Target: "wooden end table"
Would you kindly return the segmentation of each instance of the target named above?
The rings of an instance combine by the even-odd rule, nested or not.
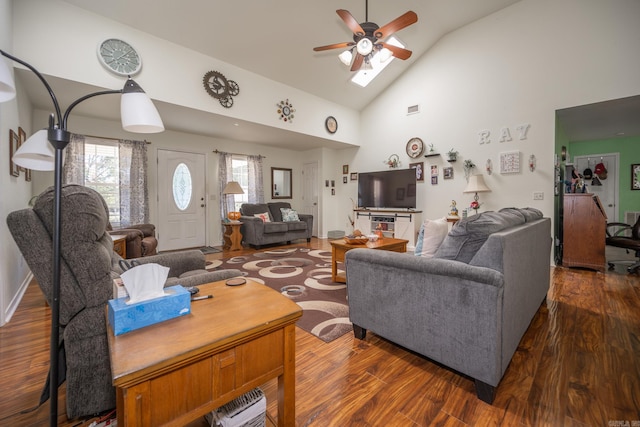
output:
[[[223,250],[231,251],[242,250],[242,237],[241,228],[242,222],[223,222],[225,229],[223,237],[224,241]]]
[[[295,322],[302,314],[302,308],[276,291],[248,279],[246,284],[238,286],[226,286],[224,281],[201,285],[199,295],[213,295],[213,298],[191,302],[191,314],[116,336],[108,326],[108,339],[113,383],[116,388],[117,426],[183,426],[273,378],[278,378],[278,427],[295,426]]]
[[[111,235],[113,242],[114,247],[114,251],[124,259],[126,259],[127,258],[126,253],[126,235]]]
[[[352,249],[359,248],[377,249],[398,252],[406,252],[408,240],[391,238],[382,238],[384,239],[379,239],[375,242],[370,241],[365,244],[348,244],[344,239],[334,240],[330,242],[332,249],[332,280],[335,282],[346,283],[346,277],[337,274],[337,263],[340,262],[344,263],[346,251],[347,252]]]

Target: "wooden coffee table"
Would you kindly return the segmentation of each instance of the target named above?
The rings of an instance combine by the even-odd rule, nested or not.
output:
[[[378,239],[376,242],[368,242],[365,244],[348,244],[344,239],[334,240],[330,242],[332,249],[332,280],[335,282],[346,283],[346,277],[337,274],[337,263],[339,262],[344,263],[346,251],[347,252],[352,249],[359,248],[377,249],[398,252],[406,252],[408,240],[391,238]]]
[[[302,314],[301,308],[291,300],[266,286],[247,279],[246,285],[226,286],[224,281],[201,285],[199,295],[213,295],[212,299],[192,301],[190,314],[116,336],[109,326],[108,337],[113,383],[116,388],[116,398],[118,426],[182,426],[274,378],[278,377],[278,427],[295,426],[295,322]]]

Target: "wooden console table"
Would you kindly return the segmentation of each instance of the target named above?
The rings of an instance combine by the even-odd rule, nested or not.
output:
[[[299,306],[279,293],[261,284],[247,280],[246,284],[238,286],[226,286],[224,281],[201,285],[199,295],[214,295],[211,299],[192,301],[191,314],[116,336],[109,326],[108,337],[113,383],[116,388],[117,418],[118,426],[182,426],[276,377],[278,381],[278,427],[295,426],[295,322],[303,313]]]
[[[391,238],[384,238],[373,242],[370,241],[365,244],[349,244],[343,239],[330,241],[332,248],[332,280],[335,282],[346,283],[346,277],[337,274],[337,262],[344,262],[346,252],[352,249],[359,248],[364,248],[377,249],[398,252],[406,252],[408,240]]]

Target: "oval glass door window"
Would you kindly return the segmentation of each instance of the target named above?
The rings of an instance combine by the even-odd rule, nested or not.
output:
[[[189,206],[192,196],[192,190],[193,192],[191,174],[188,167],[184,163],[180,163],[175,169],[172,182],[174,201],[179,210],[184,211]]]

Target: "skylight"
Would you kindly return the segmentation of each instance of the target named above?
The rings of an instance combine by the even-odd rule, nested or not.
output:
[[[395,59],[393,56],[383,62],[379,61],[382,51],[378,51],[370,60],[370,66],[364,65],[351,79],[352,82],[362,87],[366,87],[379,73]],[[398,39],[392,36],[385,43],[398,47],[405,48],[405,45],[401,43]]]

